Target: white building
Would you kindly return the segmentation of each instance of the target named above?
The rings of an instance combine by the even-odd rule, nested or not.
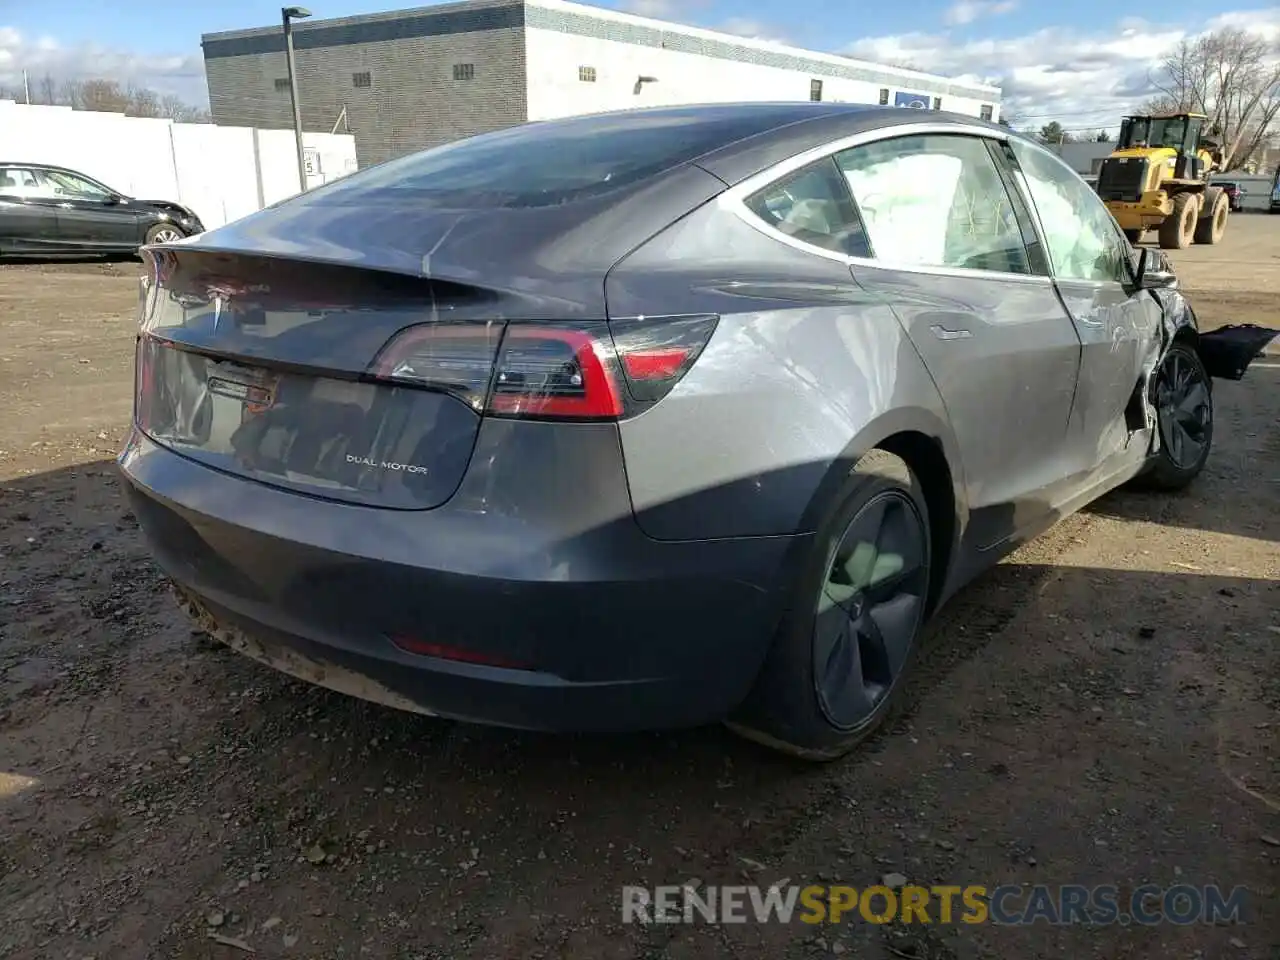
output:
[[[298,22],[294,29],[299,95],[305,129],[329,132],[335,126],[353,131],[362,165],[463,137],[528,121],[644,106],[739,101],[825,100],[946,110],[991,119],[999,119],[999,88],[701,29],[558,0],[468,0],[437,6],[338,19]],[[274,27],[204,35],[203,44],[212,113],[218,123],[289,127],[292,120],[282,29]]]

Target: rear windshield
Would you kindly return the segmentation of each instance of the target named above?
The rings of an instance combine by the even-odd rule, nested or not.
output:
[[[527,124],[445,145],[384,163],[352,175],[307,195],[315,202],[344,204],[402,202],[450,208],[548,206],[589,198],[632,185],[733,142],[796,119],[794,107],[783,110],[723,111],[712,109],[622,113]]]

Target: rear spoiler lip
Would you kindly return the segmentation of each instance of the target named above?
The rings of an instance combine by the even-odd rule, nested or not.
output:
[[[415,278],[448,280],[453,279],[434,272],[424,272],[424,258],[404,251],[383,247],[362,250],[358,256],[353,249],[339,247],[328,253],[317,252],[316,248],[298,245],[294,250],[268,244],[256,245],[216,242],[198,242],[212,234],[203,234],[177,242],[142,246],[141,251],[158,255],[168,252],[180,255],[195,252],[201,254],[221,254],[320,265],[342,266]],[[382,256],[368,257],[370,252],[375,252]]]
[[[599,319],[605,316],[602,276],[593,271],[549,277],[529,276],[519,271],[519,264],[512,264],[513,270],[476,269],[448,261],[444,256],[425,258],[389,247],[371,247],[357,255],[339,246],[331,252],[323,248],[334,246],[323,241],[311,246],[300,244],[292,251],[270,241],[260,244],[216,242],[145,245],[141,252],[152,282],[159,282],[166,260],[171,266],[182,260],[191,265],[209,258],[230,257],[259,262],[268,269],[274,263],[320,268],[328,267],[395,278],[396,296],[387,291],[378,295],[388,304],[398,298],[430,297],[429,284],[445,286],[493,303],[496,319],[525,319],[533,321]],[[317,310],[337,308],[341,303],[289,294],[292,306]],[[421,284],[421,295],[415,291],[416,284]],[[210,273],[221,274],[216,265]]]

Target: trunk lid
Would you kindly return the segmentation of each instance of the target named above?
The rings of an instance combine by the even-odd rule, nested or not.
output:
[[[312,495],[350,503],[404,509],[427,509],[445,502],[462,480],[481,420],[474,383],[443,381],[436,390],[376,382],[369,372],[384,345],[404,328],[425,325],[441,331],[468,330],[467,349],[496,352],[505,325],[500,295],[473,286],[252,255],[201,251],[182,246],[152,251],[154,270],[144,285],[138,354],[136,418],[139,427],[161,445],[217,469]]]
[[[140,429],[161,444],[212,467],[321,498],[398,509],[430,509],[447,501],[463,478],[481,422],[486,386],[481,368],[494,366],[507,324],[554,324],[608,332],[603,277],[623,255],[679,216],[721,192],[724,183],[696,167],[683,166],[630,185],[550,197],[544,191],[516,198],[482,190],[468,193],[459,207],[453,195],[402,189],[390,163],[333,183],[180,243],[149,248],[151,273],[142,304],[136,420]],[[387,383],[383,350],[409,327],[424,346],[408,373],[429,383]],[[529,378],[553,378],[564,357],[528,351],[518,361]]]

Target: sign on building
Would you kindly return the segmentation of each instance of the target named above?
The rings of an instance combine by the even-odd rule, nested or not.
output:
[[[916,109],[929,109],[929,95],[904,92],[897,92],[895,95],[895,106]]]

